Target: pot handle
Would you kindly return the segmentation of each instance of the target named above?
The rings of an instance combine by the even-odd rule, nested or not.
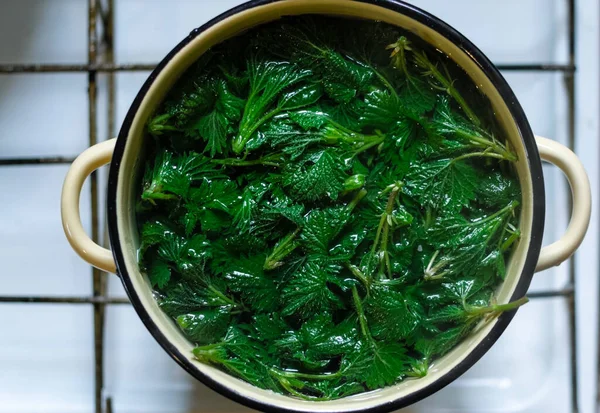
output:
[[[579,158],[567,147],[555,141],[543,137],[535,136],[541,159],[549,162],[560,168],[567,177],[572,193],[572,214],[567,230],[560,240],[542,248],[535,271],[538,272],[560,264],[570,257],[580,245],[588,228],[591,214],[591,191],[588,176]]]
[[[64,232],[71,246],[80,257],[95,267],[108,272],[116,273],[116,265],[111,251],[95,243],[86,233],[81,222],[79,208],[80,194],[85,180],[92,172],[104,165],[110,163],[115,145],[117,139],[110,139],[89,148],[80,154],[71,165],[64,181],[61,197],[61,215]]]

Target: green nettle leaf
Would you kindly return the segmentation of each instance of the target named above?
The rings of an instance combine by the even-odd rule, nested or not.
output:
[[[321,132],[312,130],[306,130],[295,127],[291,124],[280,122],[272,122],[262,133],[266,141],[274,148],[280,147],[283,153],[289,155],[291,160],[295,160],[303,155],[307,148],[315,144],[323,141],[323,137]]]
[[[165,261],[161,259],[154,259],[151,264],[148,271],[149,278],[152,286],[156,286],[160,289],[164,288],[168,283],[171,277],[171,270],[169,264]]]
[[[403,151],[410,141],[416,136],[417,130],[417,123],[408,118],[400,118],[391,128],[389,135],[394,142],[399,151]]]
[[[244,190],[241,197],[241,201],[234,213],[234,220],[233,222],[236,228],[243,233],[249,231],[252,226],[252,220],[257,210],[262,197],[270,190],[270,185],[261,182],[259,183],[250,183]]]
[[[227,143],[227,135],[228,121],[226,116],[222,113],[216,110],[204,116],[199,119],[195,126],[201,136],[207,143],[205,151],[209,151],[211,158],[218,154],[224,153]]]
[[[508,260],[520,237],[519,180],[514,163],[518,158],[494,116],[490,103],[463,70],[415,35],[385,23],[320,16],[285,16],[210,47],[176,82],[147,122],[142,163],[144,175],[134,183],[139,265],[159,306],[194,346],[194,358],[259,388],[302,400],[327,401],[395,385],[408,378],[426,377],[430,367],[479,327],[528,302],[526,297],[505,304],[494,295],[507,275]]]
[[[198,280],[194,281],[189,280],[184,283],[180,282],[168,289],[166,295],[159,300],[159,305],[166,313],[172,317],[176,317],[180,315],[210,308],[227,306],[233,304],[230,300],[220,292],[214,288],[210,288],[204,283]]]
[[[297,314],[305,317],[320,311],[341,307],[342,303],[339,297],[329,289],[328,284],[335,276],[315,262],[308,262],[296,273],[288,284],[284,287],[282,295],[282,302],[284,306],[282,312],[285,315]]]
[[[162,219],[158,219],[156,220],[148,221],[143,224],[141,231],[140,255],[143,256],[148,248],[155,245],[159,244],[163,241],[165,237],[173,235],[173,231],[166,222]]]
[[[435,106],[437,98],[435,93],[427,83],[419,78],[410,76],[406,81],[399,94],[399,98],[403,113],[416,120],[420,120],[421,117],[428,112],[432,111]]]
[[[206,143],[205,152],[209,152],[210,156],[213,157],[217,154],[222,154],[228,152],[227,147],[227,135],[232,121],[239,121],[244,104],[244,100],[239,98],[229,91],[226,81],[220,81],[217,86],[217,97],[212,111],[199,118],[192,128]],[[187,132],[193,136],[195,132]]]
[[[291,120],[300,126],[303,130],[319,129],[328,123],[330,119],[328,114],[324,112],[319,108],[310,108],[301,110],[289,112],[289,116]]]
[[[244,99],[238,97],[229,90],[228,82],[222,81],[218,85],[218,98],[215,106],[215,110],[223,114],[229,121],[239,121],[244,107],[245,102]]]
[[[225,277],[231,290],[240,294],[247,305],[259,311],[273,310],[279,296],[279,292],[273,280],[265,274],[263,267],[265,257],[261,255],[237,260],[232,264],[229,270],[225,272]]]
[[[402,345],[395,343],[372,343],[364,343],[357,353],[348,372],[347,373],[359,378],[365,383],[368,389],[372,390],[393,384],[405,375],[408,367],[408,358],[406,354],[406,350]]]
[[[211,257],[211,252],[210,243],[204,235],[199,234],[195,235],[188,239],[174,234],[169,234],[159,245],[158,251],[158,256],[173,266],[183,271],[195,266]]]
[[[350,218],[350,211],[345,207],[339,208],[332,208],[321,210],[312,210],[305,218],[306,222],[300,236],[304,246],[309,251],[319,253],[326,253],[329,249],[331,244],[335,237],[339,234]]]
[[[229,308],[224,307],[213,309],[209,309],[181,315],[177,317],[177,323],[186,336],[192,341],[198,344],[209,344],[219,341],[225,335],[231,318]]]
[[[406,187],[409,194],[417,198],[422,205],[441,210],[458,211],[467,206],[475,197],[475,190],[478,184],[478,177],[473,168],[463,161],[455,161],[451,159],[442,159],[413,165],[407,177]]]
[[[424,315],[424,311],[419,301],[410,296],[394,290],[384,284],[373,285],[371,290],[372,294],[368,301],[366,308],[367,314],[371,322],[371,331],[374,337],[394,341],[405,339],[419,326]]]
[[[187,236],[191,235],[199,224],[203,231],[216,231],[224,227],[230,226],[232,222],[232,217],[239,203],[239,193],[235,182],[228,180],[224,180],[212,181],[204,179],[199,187],[191,188],[189,192],[189,196],[184,205],[186,212],[182,217],[182,222]]]
[[[243,151],[247,142],[262,124],[283,110],[288,102],[294,101],[296,105],[292,108],[297,109],[302,100],[307,105],[314,103],[317,93],[306,93],[309,97],[303,96],[301,92],[294,98],[282,98],[281,105],[268,112],[273,103],[283,90],[309,77],[313,73],[307,69],[300,69],[296,66],[287,62],[270,61],[253,55],[248,62],[248,67],[250,87],[250,92],[246,102],[243,115],[239,129],[239,133],[234,139],[232,144],[234,152],[238,154]]]
[[[483,175],[476,190],[477,201],[487,207],[495,208],[504,206],[513,200],[520,200],[521,196],[521,192],[518,183],[514,178],[510,178],[499,172],[496,172]]]
[[[439,249],[432,257],[424,275],[429,278],[434,277],[438,278],[445,274],[459,274],[464,273],[468,275],[481,271],[481,263],[485,269],[491,253],[494,262],[498,263],[495,254],[495,250],[490,251],[490,248],[498,248],[496,241],[503,226],[510,215],[518,205],[518,201],[513,201],[503,209],[487,217],[469,221],[460,215],[447,216],[438,218],[428,231],[429,239]],[[474,262],[480,263],[480,267],[472,265]],[[502,254],[500,254],[502,261],[502,267],[504,267]],[[438,255],[439,251],[443,252]]]
[[[178,156],[174,156],[169,152],[161,152],[155,159],[153,168],[147,169],[143,179],[143,186],[142,199],[153,202],[161,200],[167,200],[187,196],[189,190],[194,182],[206,178],[216,178],[223,177],[222,171],[218,170],[215,165],[211,163],[209,159],[199,154],[193,152]]]
[[[402,115],[400,103],[398,96],[389,92],[389,91],[377,89],[369,93],[365,97],[365,111],[361,114],[360,119],[363,125],[367,125],[384,129],[391,129],[400,119]]]
[[[317,102],[322,95],[322,89],[319,83],[312,84],[303,85],[283,95],[278,104],[278,108],[280,111],[287,110],[293,110],[311,105]]]
[[[295,198],[300,200],[313,201],[326,197],[335,200],[342,189],[345,180],[347,176],[345,172],[346,167],[340,156],[330,150],[323,150],[309,155],[304,158],[302,163],[285,171],[283,179],[283,184],[287,187],[289,187],[290,195]]]
[[[272,342],[280,338],[288,328],[288,327],[284,320],[280,317],[278,313],[264,313],[253,316],[252,323],[252,327],[256,335],[256,338],[265,342]]]

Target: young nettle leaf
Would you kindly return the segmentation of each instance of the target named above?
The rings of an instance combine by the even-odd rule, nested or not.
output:
[[[401,72],[403,79],[400,92],[396,98],[402,108],[401,112],[415,120],[420,121],[422,116],[434,108],[436,101],[436,93],[428,83],[423,79],[418,77],[411,73],[408,55],[415,52],[410,42],[405,36],[401,36],[397,41],[387,46],[387,49],[393,49],[390,56],[393,66]]]
[[[363,127],[360,121],[360,116],[365,110],[365,104],[362,99],[356,98],[347,103],[333,105],[325,104],[321,105],[327,112],[331,119],[338,124],[353,131],[360,131]]]
[[[254,220],[251,232],[257,236],[263,236],[268,237],[273,234],[277,234],[279,228],[290,227],[302,227],[304,220],[305,205],[296,203],[279,188],[274,188],[271,197],[260,204]]]
[[[221,228],[230,226],[232,221],[232,216],[238,206],[240,197],[237,186],[234,181],[226,180],[211,181],[205,178],[199,187],[191,188],[185,203],[186,212],[183,216],[183,222],[186,234],[191,235],[199,224],[203,231],[215,231]]]
[[[162,152],[155,158],[153,166],[147,168],[143,180],[143,186],[142,199],[152,202],[159,200],[165,200],[178,198],[187,196],[192,184],[207,177],[207,179],[224,177],[223,172],[210,162],[210,159],[193,152],[186,154],[177,156],[173,156],[171,152]]]
[[[316,110],[304,110],[289,116],[289,120],[280,118],[274,119],[261,133],[265,140],[274,148],[280,149],[283,153],[290,156],[291,160],[295,160],[299,158],[312,146],[319,144],[330,146],[338,146],[353,151],[355,155],[379,144],[386,138],[380,133],[369,135],[351,130],[335,121],[331,115]]]
[[[250,183],[244,190],[241,197],[241,201],[238,206],[234,214],[234,220],[233,222],[236,228],[243,233],[250,230],[253,222],[253,218],[257,210],[262,197],[269,191],[270,185],[263,182],[256,182],[254,183]]]
[[[354,305],[357,313],[363,339],[359,345],[355,347],[355,351],[346,356],[346,363],[348,366],[347,374],[352,375],[365,383],[368,389],[373,389],[382,387],[394,383],[404,375],[410,360],[406,355],[406,351],[405,347],[395,342],[377,342],[373,337],[368,322],[368,318],[363,308],[362,301],[358,294],[356,287],[353,287],[352,292]]]
[[[416,330],[425,316],[423,308],[421,304],[416,297],[396,291],[391,287],[383,283],[376,283],[370,287],[371,294],[368,299],[366,305],[366,312],[369,318],[371,331],[374,337],[380,339],[395,341],[406,339],[410,335]]]
[[[474,126],[480,126],[480,120],[469,106],[467,102],[456,88],[447,67],[443,62],[439,64],[433,63],[423,51],[413,51],[413,61],[422,69],[425,76],[429,76],[433,81],[434,87],[448,94],[455,100]],[[443,68],[440,71],[439,67]]]
[[[171,277],[171,269],[169,265],[165,260],[158,258],[153,258],[147,270],[151,285],[159,288],[160,289],[166,287]]]
[[[351,218],[351,211],[346,207],[339,207],[337,208],[331,208],[320,210],[312,210],[305,218],[305,222],[303,230],[300,235],[300,238],[303,242],[303,247],[307,250],[312,252],[326,254],[329,250],[331,244]]]
[[[347,353],[353,351],[356,347],[359,340],[358,335],[358,328],[356,319],[350,318],[334,326],[328,325],[312,337],[306,350],[321,357],[330,357],[339,356]]]
[[[214,365],[221,366],[230,373],[260,388],[273,390],[281,392],[281,388],[278,384],[272,377],[270,373],[270,367],[272,363],[265,351],[259,344],[251,340],[241,331],[235,327],[230,327],[225,336],[222,342],[196,347],[193,351],[194,355],[199,361]]]
[[[290,195],[294,198],[303,201],[314,201],[326,197],[335,200],[343,189],[343,185],[347,175],[345,171],[347,168],[340,154],[328,149],[324,149],[307,155],[299,162],[295,165],[288,168],[284,171],[283,182],[284,186],[288,187]]]
[[[284,154],[289,155],[291,160],[295,160],[303,155],[307,149],[313,145],[324,141],[323,135],[320,131],[310,130],[306,130],[296,127],[292,124],[280,121],[273,121],[261,132],[266,142],[274,148],[279,148]]]
[[[218,307],[214,309],[208,309],[180,315],[176,320],[179,327],[190,340],[198,344],[207,344],[219,341],[225,334],[229,325],[231,317],[229,307]]]
[[[141,232],[140,249],[139,247],[140,256],[144,256],[147,249],[152,246],[159,244],[167,237],[174,235],[174,231],[164,219],[156,219],[145,222],[142,227]]]
[[[290,119],[299,126],[306,131],[313,130],[317,130],[330,122],[331,118],[330,114],[325,112],[319,107],[312,107],[310,108],[294,111],[288,113]]]
[[[383,343],[372,342],[370,343],[364,343],[356,353],[352,359],[351,366],[348,370],[347,374],[357,378],[358,380],[363,381],[369,390],[378,389],[393,384],[407,374],[408,366],[410,360],[406,353],[406,349],[401,344],[395,343]]]
[[[407,78],[404,85],[399,92],[399,99],[402,111],[405,115],[417,121],[422,121],[422,116],[423,116],[434,109],[436,102],[436,95],[429,85],[419,78],[411,76]]]
[[[184,271],[194,267],[211,257],[211,252],[210,243],[204,235],[198,234],[187,239],[178,235],[170,233],[164,239],[158,246],[158,256],[175,268]]]
[[[261,313],[253,316],[252,323],[252,329],[256,337],[255,338],[259,340],[270,344],[281,337],[288,328],[288,327],[284,320],[280,317],[278,313]]]
[[[272,311],[279,297],[279,292],[273,279],[264,272],[263,266],[265,258],[263,255],[254,256],[241,258],[233,262],[229,268],[225,273],[225,278],[230,290],[241,295],[243,302],[249,307],[257,311]]]
[[[489,132],[467,121],[459,115],[453,112],[447,99],[441,97],[438,101],[432,122],[428,125],[428,129],[433,133],[440,134],[448,139],[455,140],[474,149],[479,149],[481,152],[474,152],[463,155],[463,157],[486,157],[511,161],[516,161],[517,157],[507,146],[499,141]]]
[[[424,206],[433,208],[437,210],[459,211],[463,208],[468,206],[471,201],[475,199],[475,191],[478,185],[478,177],[474,169],[464,161],[453,159],[441,159],[434,161],[414,164],[406,178],[405,192],[414,197]]]
[[[244,100],[234,95],[228,88],[227,82],[223,80],[216,83],[216,99],[212,111],[203,116],[198,119],[187,133],[192,136],[198,135],[207,143],[204,152],[208,152],[211,157],[228,152],[227,147],[227,137],[229,129],[232,127],[232,122],[239,121],[244,104]]]
[[[330,98],[339,103],[346,103],[353,99],[359,92],[364,91],[373,79],[374,73],[368,66],[361,62],[351,60],[329,46],[326,38],[318,35],[311,29],[307,31],[300,31],[297,27],[285,26],[276,32],[294,45],[290,49],[282,52],[296,62],[310,67],[322,77],[325,90]]]
[[[234,153],[239,154],[243,152],[246,144],[262,124],[283,110],[287,104],[293,105],[288,109],[296,109],[300,106],[313,104],[319,98],[316,91],[302,93],[298,92],[293,96],[289,96],[281,101],[280,105],[269,111],[274,102],[283,90],[311,76],[312,72],[307,69],[300,69],[296,65],[283,61],[272,61],[253,55],[248,61],[247,67],[249,74],[250,91],[245,107],[238,134],[234,139],[232,145]]]
[[[148,125],[148,132],[155,136],[160,136],[174,132],[183,132],[188,128],[201,116],[210,110],[213,106],[216,99],[216,79],[210,74],[203,73],[198,77],[194,77],[185,82],[180,88],[176,88],[170,95],[170,99],[165,104],[165,113],[155,115],[150,121]],[[201,70],[202,64],[196,68]]]
[[[481,177],[478,187],[476,189],[476,196],[477,202],[489,208],[503,207],[513,200],[520,200],[521,196],[520,188],[517,181],[504,175],[500,172],[492,172]]]
[[[340,308],[344,305],[341,300],[335,293],[331,291],[328,284],[335,280],[337,274],[331,272],[314,261],[309,261],[297,272],[293,274],[290,282],[283,288],[282,299],[283,308],[281,313],[287,316],[292,315],[297,315],[304,318],[312,314],[333,309]]]
[[[398,95],[385,90],[376,89],[372,91],[365,96],[365,109],[360,118],[361,123],[366,126],[370,126],[380,128],[386,130],[391,129],[403,116]]]
[[[282,95],[278,103],[277,108],[278,112],[285,111],[291,111],[314,104],[322,97],[322,86],[318,83],[308,83],[310,84],[305,84]]]
[[[217,154],[222,154],[227,152],[227,135],[229,124],[229,122],[225,114],[224,114],[216,109],[208,114],[200,118],[194,126],[194,128],[206,143],[205,152],[209,152],[210,156],[213,157]]]
[[[173,318],[183,314],[191,313],[196,311],[218,307],[235,307],[230,298],[226,296],[214,286],[211,284],[210,280],[204,280],[209,282],[208,283],[197,280],[193,281],[189,280],[185,282],[180,282],[167,290],[166,295],[162,296],[159,301],[160,308]]]
[[[440,278],[453,274],[476,274],[481,267],[473,266],[473,262],[481,263],[486,261],[490,253],[490,248],[498,248],[494,243],[504,222],[518,205],[518,201],[513,201],[503,209],[487,217],[469,221],[460,215],[447,216],[438,218],[428,232],[429,238],[439,249],[433,255],[425,272],[425,279]]]

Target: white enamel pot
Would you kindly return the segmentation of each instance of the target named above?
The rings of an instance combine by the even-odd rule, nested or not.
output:
[[[84,260],[101,269],[119,275],[134,307],[152,335],[171,356],[189,373],[208,386],[234,400],[262,411],[325,412],[387,411],[407,406],[441,389],[467,370],[488,351],[509,324],[516,311],[508,312],[480,327],[449,353],[435,362],[425,378],[409,379],[390,387],[333,401],[319,402],[300,400],[257,388],[210,366],[195,361],[192,356],[193,344],[187,340],[171,319],[161,311],[153,297],[149,281],[139,270],[136,257],[138,241],[135,213],[135,185],[143,171],[142,162],[147,138],[144,127],[148,119],[181,74],[210,47],[243,31],[286,15],[323,14],[377,20],[401,27],[414,33],[452,58],[472,79],[489,98],[497,117],[519,158],[516,167],[522,191],[522,205],[520,221],[521,238],[508,264],[506,279],[497,291],[498,303],[506,303],[525,295],[534,273],[559,264],[571,256],[582,241],[588,226],[591,210],[591,196],[588,178],[580,161],[569,149],[551,140],[534,136],[519,102],[495,66],[466,38],[441,20],[411,5],[391,0],[262,0],[246,3],[219,16],[193,31],[166,56],[148,78],[132,104],[121,128],[118,138],[101,143],[83,152],[72,165],[65,180],[62,196],[62,218],[66,235],[73,248]],[[78,206],[82,184],[92,171],[110,162],[107,203],[111,250],[100,247],[87,236],[80,221]],[[545,199],[541,160],[553,163],[565,173],[572,190],[573,206],[571,221],[563,237],[549,246],[541,247],[544,226]]]

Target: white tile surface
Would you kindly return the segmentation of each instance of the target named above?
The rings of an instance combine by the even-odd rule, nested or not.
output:
[[[474,368],[443,391],[403,412],[407,413],[568,412],[570,399],[566,309],[563,299],[537,300],[523,308],[496,345]],[[0,304],[0,412],[93,412],[92,313],[86,306],[12,305]],[[59,193],[66,166],[0,167],[0,185],[5,193],[0,248],[3,265],[1,294],[86,294],[90,292],[90,270],[69,248],[59,223]],[[177,366],[150,336],[131,307],[117,306],[107,309],[106,342],[106,394],[112,396],[116,413],[187,413],[248,411],[200,385]],[[87,146],[86,76],[79,74],[0,76],[0,156],[76,155]],[[564,62],[566,54],[565,8],[563,0],[453,0],[419,0],[413,2],[445,19],[470,38],[496,63]],[[84,63],[86,59],[86,2],[82,0],[0,0],[0,63]],[[236,0],[116,0],[116,56],[118,63],[157,62],[194,27],[241,2]],[[578,0],[580,21],[578,53],[581,57],[578,82],[578,149],[597,187],[598,141],[598,63],[586,50],[598,50],[597,5],[594,0]],[[594,405],[598,242],[596,234],[588,238],[579,256],[578,292],[584,300],[577,303],[579,312],[581,413],[591,413]],[[537,133],[566,142],[565,95],[560,74],[511,73],[506,74]],[[560,172],[548,165],[545,170],[548,204],[545,243],[558,238],[567,223],[565,208],[568,193]],[[117,75],[117,111],[119,123],[148,73],[121,73]],[[536,276],[532,291],[561,286],[566,278],[565,265]],[[105,103],[104,76],[100,76],[99,137],[106,138],[104,125]],[[83,224],[89,225],[89,197],[82,197]],[[112,295],[124,294],[115,276],[108,285]]]

